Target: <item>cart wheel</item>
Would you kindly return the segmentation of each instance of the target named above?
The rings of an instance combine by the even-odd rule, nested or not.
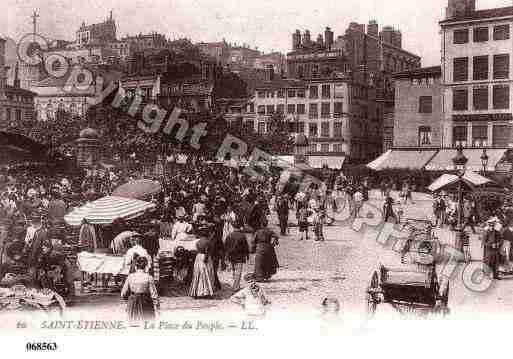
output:
[[[378,273],[375,271],[372,276],[370,284],[367,290],[367,313],[369,316],[373,316],[375,314],[377,305],[379,302],[377,295],[375,291],[379,289],[379,282]]]

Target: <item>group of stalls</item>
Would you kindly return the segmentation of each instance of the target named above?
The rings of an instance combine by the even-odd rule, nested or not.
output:
[[[82,251],[77,254],[77,267],[84,274],[91,274],[95,279],[88,291],[106,290],[110,282],[104,278],[115,278],[129,273],[130,267],[124,257],[131,244],[131,239],[136,236],[142,237],[142,245],[153,259],[152,272],[156,281],[160,283],[174,278],[185,279],[192,253],[195,249],[196,238],[192,236],[179,241],[172,241],[159,236],[161,223],[155,203],[151,201],[152,197],[159,194],[162,190],[161,184],[156,181],[143,179],[130,182],[119,187],[110,195],[88,203],[83,206],[72,211],[64,217],[67,224],[76,228],[80,227],[85,220],[90,224],[95,226],[96,231],[102,239],[100,247],[93,252]],[[82,292],[86,289],[79,285]],[[98,282],[98,276],[104,279]]]
[[[506,149],[487,149],[486,163],[482,161],[483,149],[475,148],[469,148],[462,151],[468,160],[465,173],[460,176],[455,173],[455,167],[453,160],[457,153],[457,149],[391,149],[370,163],[366,167],[382,177],[390,181],[398,178],[409,181],[411,186],[418,182],[423,182],[423,186],[414,186],[417,190],[429,192],[436,194],[452,194],[457,195],[461,185],[463,197],[472,197],[478,205],[478,211],[484,218],[491,212],[501,207],[508,196],[504,178],[511,175],[511,170],[506,174],[498,171],[513,161],[513,153]],[[402,180],[396,188],[401,190]],[[485,175],[494,175],[492,180]],[[478,173],[486,172],[484,177]]]

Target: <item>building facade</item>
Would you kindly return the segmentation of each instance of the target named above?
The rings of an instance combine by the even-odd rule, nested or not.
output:
[[[445,19],[440,22],[442,38],[442,80],[444,88],[443,95],[443,135],[442,144],[445,148],[460,145],[467,147],[507,147],[512,144],[511,131],[513,98],[511,89],[513,65],[511,59],[513,52],[512,32],[513,22],[513,7],[479,10],[475,10],[475,0],[449,0]]]
[[[334,78],[342,78],[347,82],[348,110],[350,125],[350,149],[353,159],[363,161],[381,153],[382,149],[392,145],[394,102],[395,91],[393,73],[401,71],[411,70],[420,67],[420,57],[403,49],[401,32],[391,27],[385,27],[380,31],[379,26],[374,20],[367,25],[352,22],[343,34],[335,39],[334,33],[329,27],[314,40],[307,29],[303,34],[298,30],[292,34],[292,51],[287,54],[288,77],[317,82],[328,81]]]
[[[301,133],[308,137],[310,154],[345,155],[360,159],[364,155],[356,144],[360,138],[364,136],[362,127],[354,125],[359,121],[351,121],[352,116],[351,87],[348,79],[340,78],[319,80],[275,79],[262,82],[256,89],[253,99],[253,105],[246,108],[254,109],[244,116],[247,127],[253,127],[256,132],[264,134],[272,130],[273,118],[279,114],[286,123],[291,134]]]
[[[443,116],[442,107],[442,97],[443,91],[441,79],[441,66],[424,68],[398,73],[394,75],[395,91],[395,108],[393,130],[393,144],[389,148],[385,148],[385,152],[393,147],[424,148],[438,148],[442,147],[442,120]]]
[[[85,116],[88,109],[94,102],[93,99],[98,96],[101,90],[97,84],[96,80],[102,77],[103,87],[108,86],[111,82],[118,83],[122,75],[121,73],[107,68],[102,69],[97,67],[84,67],[92,72],[93,78],[92,82],[88,87],[80,86],[69,86],[73,82],[70,78],[71,72],[61,78],[50,76],[36,83],[30,90],[36,94],[35,101],[35,110],[36,118],[41,121],[48,121],[55,120],[59,111],[65,112],[72,116]]]
[[[0,128],[7,126],[12,123],[24,119],[31,119],[34,115],[34,98],[35,94],[32,92],[21,88],[18,73],[18,66],[16,66],[14,78],[14,82],[12,86],[7,84],[7,68],[5,65],[5,40],[0,37]]]
[[[116,41],[116,25],[112,15],[112,10],[109,17],[104,22],[95,24],[86,25],[84,21],[78,30],[77,29],[76,36],[76,44],[78,47],[82,47],[94,45],[106,45],[112,42]]]

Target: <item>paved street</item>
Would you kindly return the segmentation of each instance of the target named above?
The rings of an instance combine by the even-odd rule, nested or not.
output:
[[[344,312],[363,318],[365,311],[365,290],[369,283],[372,273],[379,268],[379,263],[400,265],[400,259],[398,254],[374,240],[371,232],[358,233],[346,226],[326,227],[326,242],[298,241],[297,228],[291,228],[289,235],[281,239],[277,254],[281,266],[278,273],[271,282],[262,284],[272,303],[272,311],[304,312],[317,311],[323,298],[327,296],[333,296],[339,299]],[[489,290],[480,294],[467,289],[461,278],[461,266],[451,276],[449,305],[453,317],[477,311],[482,312],[512,309],[512,303],[508,299],[512,293],[510,280],[503,280],[493,284]],[[227,300],[231,294],[228,287],[231,282],[230,273],[222,272],[221,279],[224,284],[224,290],[214,300],[194,300],[186,296],[184,288],[172,288],[162,300],[162,311],[168,315],[176,314],[207,313],[212,315],[233,310],[239,310],[236,305]],[[107,316],[117,313],[122,314],[124,307],[118,299],[117,295],[99,295],[97,299],[90,301],[86,304],[78,303],[77,309],[93,307]],[[419,194],[414,204],[408,204],[405,208],[407,218],[425,218],[425,214],[431,212],[431,203],[429,197]],[[482,256],[478,237],[472,237],[472,256],[474,260],[480,260]],[[385,305],[379,305],[377,317],[383,313],[395,315],[393,310]],[[449,243],[453,240],[444,233],[439,236],[444,243]],[[371,202],[377,205],[381,202],[373,192]],[[245,272],[252,269],[253,261],[245,268]],[[275,227],[277,220],[273,217],[271,221]]]

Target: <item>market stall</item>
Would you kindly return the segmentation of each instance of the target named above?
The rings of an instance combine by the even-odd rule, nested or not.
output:
[[[155,204],[135,199],[112,196],[107,196],[94,201],[74,210],[63,218],[71,226],[80,226],[85,218],[90,224],[107,226],[112,225],[115,221],[135,219],[151,211],[155,208]],[[124,255],[127,249],[125,241],[140,233],[133,231],[125,231],[116,236],[122,243],[114,243],[114,239],[106,248],[99,248],[96,253],[92,253],[83,251],[77,254],[77,266],[80,271],[95,276],[97,283],[98,275],[102,276],[104,288],[108,285],[109,279],[121,275],[127,275],[129,272],[129,267],[125,264]]]

